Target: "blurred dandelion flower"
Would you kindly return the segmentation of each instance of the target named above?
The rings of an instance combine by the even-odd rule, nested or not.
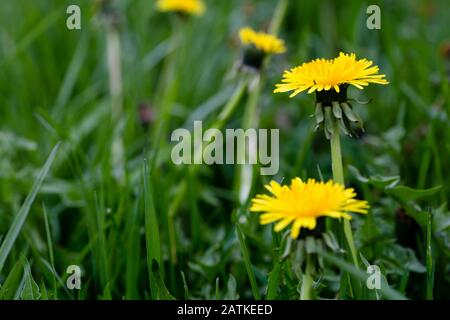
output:
[[[266,212],[260,216],[260,224],[268,224],[274,222],[278,222],[273,229],[279,232],[292,223],[291,235],[294,239],[298,237],[301,227],[303,227],[313,230],[316,226],[316,219],[322,216],[337,218],[342,218],[351,220],[352,216],[346,212],[352,212],[366,214],[369,207],[368,202],[355,199],[356,195],[354,189],[345,187],[331,180],[327,182],[318,182],[313,179],[309,179],[306,183],[299,178],[294,178],[291,182],[290,186],[284,185],[283,186],[274,181],[264,187],[273,195],[261,194],[252,199],[251,212]]]
[[[365,59],[356,60],[356,54],[347,54],[341,52],[337,58],[331,59],[317,59],[294,68],[284,73],[282,83],[276,85],[275,92],[283,92],[294,91],[289,97],[293,97],[303,91],[308,90],[308,93],[319,92],[323,90],[327,91],[333,89],[339,94],[341,85],[352,85],[361,90],[370,83],[384,84],[388,84],[384,74],[378,74],[379,66],[374,66],[372,61]]]
[[[263,63],[265,57],[270,54],[280,54],[285,52],[286,50],[284,43],[284,41],[278,38],[274,35],[261,32],[257,32],[252,29],[248,27],[244,27],[239,30],[239,36],[242,43],[247,46],[244,52],[242,64],[247,67],[258,70],[260,69]]]
[[[158,10],[164,12],[177,12],[185,14],[194,15],[202,15],[205,11],[205,6],[202,0],[158,0],[156,5]]]
[[[239,30],[239,35],[241,42],[245,45],[253,45],[256,49],[261,51],[265,54],[280,54],[285,52],[286,50],[284,43],[284,41],[280,39],[273,35],[262,32],[257,32],[252,29],[248,27],[244,27]]]

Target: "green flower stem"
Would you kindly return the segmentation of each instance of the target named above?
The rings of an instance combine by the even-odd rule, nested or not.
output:
[[[257,127],[259,120],[257,110],[262,88],[264,83],[261,76],[262,72],[269,62],[271,57],[269,54],[264,60],[262,69],[250,80],[249,97],[245,108],[242,126],[244,130]],[[240,205],[244,205],[250,194],[253,182],[254,172],[254,166],[245,164],[237,167],[235,178],[234,190]],[[280,0],[278,2],[271,20],[269,28],[269,34],[277,35],[282,24],[288,8],[289,0]],[[245,147],[244,157],[248,155],[248,148]]]
[[[339,128],[336,120],[333,127],[333,133],[330,140],[331,146],[332,167],[333,177],[334,182],[339,183],[343,185],[345,184],[344,180],[343,169],[341,149]]]
[[[257,128],[259,120],[257,108],[260,98],[262,85],[260,75],[259,73],[254,76],[250,82],[249,95],[245,108],[242,124],[242,129],[246,130],[250,128]],[[235,193],[240,205],[244,205],[247,201],[251,190],[254,173],[254,166],[250,164],[245,164],[236,166],[235,187]],[[249,148],[244,144],[245,151],[243,153],[244,159],[239,159],[237,163],[245,163],[245,158],[249,159]]]
[[[312,300],[312,293],[313,279],[311,273],[312,275],[312,268],[311,255],[307,253],[306,258],[306,267],[305,272],[303,276],[302,283],[301,291],[300,300]]]
[[[330,142],[331,146],[332,169],[334,182],[339,183],[345,185],[343,170],[342,158],[341,149],[339,127],[338,122],[334,121],[333,127],[333,131]],[[356,267],[359,267],[359,263],[357,257],[356,248],[354,242],[350,221],[346,219],[343,219],[344,234],[351,252],[353,262]]]
[[[236,88],[233,94],[229,100],[220,113],[217,119],[210,128],[222,129],[236,109],[248,85],[248,78],[244,77],[240,82]]]

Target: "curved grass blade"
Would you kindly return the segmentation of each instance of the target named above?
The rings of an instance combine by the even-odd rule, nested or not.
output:
[[[157,300],[159,282],[162,282],[162,278],[158,280],[160,270],[159,268],[161,260],[160,235],[159,234],[158,220],[154,204],[153,189],[151,178],[149,173],[147,160],[144,159],[143,171],[144,193],[144,207],[145,229],[145,234],[147,257],[147,265],[149,274],[149,278],[151,290],[151,296],[153,300]],[[158,274],[155,275],[153,265],[154,260],[158,268]]]
[[[426,251],[426,272],[427,276],[426,285],[426,300],[433,300],[434,278],[434,266],[432,250],[432,213],[428,212],[427,218],[427,222]]]
[[[281,262],[277,262],[274,267],[272,271],[269,273],[266,300],[272,300],[276,299],[277,295],[278,289],[280,285],[282,266]]]
[[[0,248],[0,274],[2,270],[5,262],[21,230],[30,210],[31,206],[34,201],[37,194],[44,180],[47,175],[52,164],[56,156],[58,150],[61,144],[58,142],[51,152],[48,158],[35,181],[31,190],[21,208],[15,217],[7,234],[6,235]]]
[[[244,235],[238,224],[236,224],[236,232],[238,236],[242,255],[243,255],[244,262],[246,267],[250,282],[254,298],[257,300],[261,299],[255,276],[250,259],[248,249],[246,244]]]

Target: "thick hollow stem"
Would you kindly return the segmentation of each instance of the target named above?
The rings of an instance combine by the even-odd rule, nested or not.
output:
[[[339,183],[345,185],[343,170],[341,148],[340,142],[339,127],[337,121],[334,121],[333,128],[333,132],[331,136],[331,150],[332,164],[333,178],[334,182]],[[344,234],[351,252],[352,258],[355,266],[359,266],[357,255],[352,233],[350,221],[346,219],[343,219],[343,224]]]
[[[237,163],[235,179],[235,192],[239,205],[244,205],[247,201],[251,191],[253,182],[254,172],[254,165],[252,165],[250,159],[256,156],[256,141],[250,141],[249,139],[248,143],[244,141],[244,146],[238,146],[238,148],[243,148],[244,152],[238,154],[241,158],[237,159]],[[261,81],[260,76],[258,73],[251,81],[249,88],[249,95],[245,109],[242,124],[242,130],[256,129],[259,121],[258,116],[258,105],[261,92]],[[251,163],[246,163],[247,161]]]
[[[306,267],[304,275],[303,275],[301,292],[300,299],[301,300],[312,300],[312,293],[313,279],[311,274],[312,272],[311,258],[310,254],[306,254]]]

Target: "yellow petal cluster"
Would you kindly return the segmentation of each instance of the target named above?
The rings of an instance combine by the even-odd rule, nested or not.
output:
[[[257,32],[252,29],[248,27],[244,27],[239,30],[239,35],[241,42],[245,45],[253,45],[257,49],[267,54],[280,54],[285,52],[286,50],[283,40],[276,37],[276,36],[262,32]]]
[[[191,15],[202,15],[205,11],[205,6],[202,0],[157,0],[156,6],[159,11],[166,12],[178,12]]]
[[[316,226],[317,218],[324,216],[326,217],[351,219],[351,215],[347,212],[361,213],[364,214],[368,212],[369,205],[367,201],[357,200],[355,191],[351,188],[345,188],[342,184],[335,183],[331,180],[327,182],[318,182],[311,178],[305,182],[298,178],[293,178],[290,185],[281,185],[274,180],[264,187],[272,194],[271,195],[261,194],[252,199],[250,211],[255,212],[264,212],[260,218],[260,224],[268,224],[273,222],[277,222],[274,228],[275,231],[280,231],[292,224],[291,235],[293,238],[297,238],[302,227],[313,230]]]
[[[384,74],[378,74],[380,68],[372,63],[373,62],[364,58],[357,60],[354,53],[348,54],[341,52],[337,58],[331,59],[316,59],[310,62],[305,63],[290,70],[285,71],[281,83],[276,85],[275,93],[292,91],[291,98],[308,89],[308,93],[312,93],[316,91],[329,90],[333,89],[338,93],[340,90],[339,86],[345,84],[352,85],[361,90],[370,83],[384,84],[388,84]]]

